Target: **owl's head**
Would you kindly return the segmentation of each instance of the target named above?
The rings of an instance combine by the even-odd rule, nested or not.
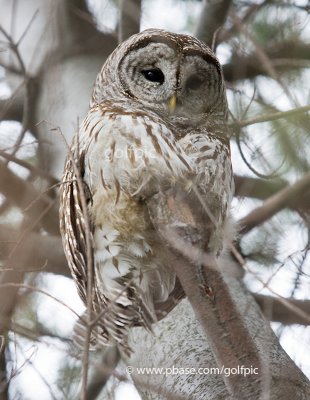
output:
[[[113,100],[126,98],[155,112],[162,117],[169,119],[173,122],[184,121],[198,122],[211,116],[216,117],[224,121],[226,117],[226,97],[221,67],[214,53],[203,43],[191,36],[171,33],[163,30],[149,29],[133,36],[118,46],[108,59],[98,77],[93,99],[94,104],[107,99]]]

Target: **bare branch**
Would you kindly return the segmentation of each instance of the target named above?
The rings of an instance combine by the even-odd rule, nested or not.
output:
[[[306,60],[310,60],[310,44],[295,40],[288,40],[277,44],[276,46],[266,44],[264,51],[269,58],[272,65],[275,68],[277,72],[283,72],[292,70],[292,68],[303,68],[303,65],[299,65],[295,62],[295,66],[289,63],[277,65],[277,63],[273,64],[273,60],[282,59],[293,60],[291,61],[303,60],[303,64]],[[239,52],[234,52],[229,62],[223,65],[223,69],[225,80],[229,82],[232,82],[245,79],[252,79],[259,75],[267,75],[266,70],[258,60],[256,54],[254,53],[247,55],[237,53]]]
[[[68,0],[65,2],[60,4],[59,10],[58,10],[60,19],[61,18],[65,17],[65,21],[67,25],[70,29],[70,34],[83,41],[83,35],[85,39],[85,37],[92,36],[98,32],[95,21],[92,14],[90,13],[87,2],[86,0]]]
[[[120,15],[119,24],[119,43],[121,43],[132,35],[139,32],[140,30],[141,6],[142,0],[119,0]]]
[[[17,250],[9,265],[6,267],[22,272],[33,271],[44,272],[48,272],[72,278],[63,252],[61,240],[59,236],[43,235],[33,232],[26,236],[18,245]],[[0,250],[1,260],[4,261],[9,257],[20,236],[21,232],[4,225],[0,226]]]
[[[37,287],[31,285],[20,283],[12,282],[9,282],[5,283],[0,283],[0,285],[1,289],[5,288],[9,288],[24,289],[28,291],[30,291],[40,293],[48,297],[64,307],[70,311],[75,317],[79,317],[79,316],[74,309],[58,298],[52,295],[48,292]]]
[[[16,58],[23,78],[22,86],[26,89],[24,90],[23,103],[22,116],[21,125],[22,123],[21,131],[19,137],[16,142],[15,147],[12,154],[13,156],[17,152],[19,147],[22,142],[28,128],[30,128],[30,124],[31,118],[33,114],[33,99],[34,89],[33,80],[28,73],[21,52],[20,54],[19,45],[23,38],[26,33],[33,22],[37,13],[37,11],[30,21],[18,42],[14,41],[11,35],[8,34],[4,28],[0,25],[0,31],[4,36],[8,42],[9,47],[12,51]]]
[[[24,92],[24,90],[19,90],[9,98],[7,99],[0,100],[0,120],[14,120],[22,123],[23,115]]]
[[[193,193],[182,197],[179,193],[183,193],[183,189],[178,190],[174,188],[157,194],[147,201],[148,207],[156,229],[162,238],[164,243],[170,246],[172,254],[168,263],[173,267],[184,291],[208,340],[219,368],[225,365],[232,368],[237,365],[253,365],[262,373],[264,366],[255,343],[249,332],[245,327],[242,316],[233,301],[231,295],[222,275],[216,264],[215,257],[209,254],[204,254],[202,249],[183,238],[174,226],[180,224],[180,220],[184,225],[190,221],[190,227],[196,226],[199,233],[198,221],[204,225],[206,220],[201,214],[207,214],[212,223],[216,225],[214,218],[205,208],[207,204],[201,204],[202,201],[199,196],[199,192],[193,188]],[[257,382],[263,375],[252,377],[245,383],[239,376],[223,377],[230,393],[234,395],[238,393],[241,398],[249,398],[249,392],[253,398],[258,398],[261,389]],[[174,224],[166,217],[171,213],[174,217],[172,221],[177,220],[179,224]],[[190,253],[189,257],[183,254],[190,247]],[[178,204],[178,211],[173,208],[174,204]]]
[[[11,48],[17,59],[21,70],[22,75],[25,77],[26,75],[26,70],[24,62],[18,49],[18,44],[14,42],[13,38],[8,34],[4,28],[0,25],[0,31],[7,40],[8,42],[9,47]]]
[[[269,180],[265,179],[259,179],[250,177],[234,175],[235,187],[235,196],[255,198],[259,199],[264,200],[271,196],[275,194],[279,191],[285,188],[290,186],[288,182],[282,179],[273,179]],[[289,207],[294,210],[297,211],[309,212],[310,208],[310,192],[306,192],[301,196],[296,197],[290,204]]]
[[[234,175],[235,189],[235,196],[255,198],[264,200],[275,193],[289,185],[287,181],[280,179],[274,179],[270,180],[264,179],[259,179],[246,176]]]
[[[293,324],[308,325],[310,324],[310,300],[285,299],[287,302],[283,302],[281,298],[276,297],[257,294],[253,294],[256,300],[264,313],[269,320],[277,322],[281,322],[282,324],[289,325]],[[288,303],[307,314],[308,318],[296,312],[290,308],[288,308],[287,303]]]
[[[203,6],[197,29],[195,33],[195,36],[206,43],[210,48],[217,30],[225,23],[227,17],[228,11],[231,5],[232,1],[230,0],[204,0]]]
[[[291,205],[292,201],[305,193],[309,190],[310,180],[310,172],[301,179],[294,184],[281,190],[277,193],[266,200],[263,205],[257,208],[251,212],[246,216],[240,220],[239,219],[238,225],[241,227],[239,232],[241,235],[248,232],[255,227],[261,224],[273,216],[284,208]]]
[[[232,11],[232,16],[237,28],[245,37],[247,39],[251,42],[254,47],[254,50],[258,60],[267,74],[280,84],[282,88],[288,99],[290,99],[294,105],[294,101],[291,94],[291,93],[282,79],[274,67],[269,57],[262,46],[260,45],[242,22],[242,21],[234,11]]]
[[[50,210],[47,215],[42,218],[44,225],[44,227],[54,234],[58,234],[59,230],[58,223],[58,211],[55,209],[53,200],[49,198],[46,194],[37,192],[32,184],[20,178],[9,169],[4,163],[0,161],[0,173],[1,177],[0,184],[0,191],[3,195],[11,200],[13,204],[21,209],[32,221],[45,210],[50,207]]]
[[[255,4],[248,3],[248,7],[243,16],[242,17],[242,24],[246,24],[255,13],[264,7],[270,4],[273,0],[264,0],[263,2],[259,3],[253,3]],[[226,30],[221,32],[219,35],[219,40],[221,43],[224,42],[228,42],[229,39],[234,36],[237,31],[236,26],[234,23],[233,25]]]
[[[248,120],[238,121],[231,123],[227,125],[232,128],[239,128],[252,125],[259,123],[271,121],[290,117],[297,116],[300,114],[305,113],[310,111],[310,105],[299,107],[290,110],[281,112],[277,112],[265,115],[261,115],[257,117],[252,118]]]
[[[120,355],[118,350],[116,346],[108,347],[104,350],[102,359],[100,365],[95,365],[95,370],[93,374],[89,380],[86,397],[88,399],[96,399],[99,394],[102,390],[111,376],[117,365],[120,359]]]
[[[32,173],[37,176],[39,176],[46,179],[50,182],[51,185],[55,185],[58,184],[58,180],[53,177],[48,173],[45,171],[40,169],[26,161],[19,159],[12,155],[0,149],[0,157],[2,157],[9,161],[13,162],[27,169]]]
[[[204,273],[208,278],[207,287],[201,287],[201,284],[193,272],[193,266],[187,261],[181,263],[179,259],[174,265],[177,275],[201,325],[204,330],[219,367],[223,365],[233,367],[240,364],[257,366],[261,372],[264,369],[254,341],[246,330],[242,318],[237,310],[226,285],[219,271],[215,271],[213,267],[204,266]],[[252,377],[245,386],[244,381],[237,377],[232,377],[229,379],[225,379],[229,392],[236,394],[238,392],[240,397],[246,398],[246,393],[250,393],[258,395],[260,388],[257,382],[258,377]],[[164,238],[169,242],[170,234]]]
[[[72,343],[72,341],[66,337],[59,335],[56,334],[51,331],[45,326],[40,323],[37,322],[33,328],[31,328],[27,327],[16,322],[9,323],[11,322],[9,320],[8,323],[7,327],[13,332],[19,335],[29,339],[33,341],[43,341],[42,338],[44,336],[49,338],[61,340],[63,342]]]
[[[280,67],[303,68],[309,68],[310,66],[310,60],[306,60],[301,59],[297,60],[284,58],[278,58],[280,59],[275,59],[271,61],[273,67]]]

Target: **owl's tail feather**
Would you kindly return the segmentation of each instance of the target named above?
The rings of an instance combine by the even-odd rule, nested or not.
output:
[[[118,348],[128,356],[133,352],[128,344],[128,338],[129,330],[135,326],[144,326],[149,332],[153,333],[152,328],[152,324],[155,322],[154,317],[144,305],[142,301],[137,304],[125,307],[118,303],[110,303],[104,312],[101,312],[102,315],[95,326],[91,328],[89,340],[89,346],[90,350],[96,350],[117,344]],[[79,318],[75,324],[73,331],[72,339],[74,347],[79,350],[85,349],[85,341],[87,340],[88,332],[87,322],[88,320],[87,311],[85,311]],[[96,314],[93,312],[92,320],[96,320]]]
[[[86,310],[78,319],[75,324],[73,329],[72,340],[73,344],[77,349],[82,350],[85,346],[85,341],[87,340],[88,332],[87,321],[88,315]],[[90,350],[97,350],[99,347],[102,348],[109,346],[112,343],[109,343],[108,335],[104,333],[104,331],[100,326],[95,326],[90,330],[89,346]]]
[[[156,321],[153,314],[148,309],[143,302],[136,299],[135,303],[128,306],[124,306],[116,302],[109,305],[109,309],[108,310],[100,321],[100,326],[104,327],[109,338],[109,341],[116,343],[125,354],[129,356],[132,352],[128,343],[129,330],[135,326],[142,326],[152,333],[152,324]]]

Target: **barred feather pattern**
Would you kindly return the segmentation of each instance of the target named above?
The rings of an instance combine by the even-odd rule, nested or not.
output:
[[[187,196],[198,190],[201,197],[211,211],[216,224],[211,223],[198,233],[203,238],[203,250],[216,256],[222,252],[224,231],[228,218],[233,189],[229,142],[225,126],[227,113],[226,97],[220,65],[210,49],[191,36],[173,34],[160,30],[148,30],[134,36],[117,48],[107,61],[97,79],[89,111],[78,133],[75,137],[65,167],[61,190],[60,226],[66,257],[81,297],[86,303],[87,276],[86,237],[85,218],[89,218],[93,251],[93,293],[92,312],[99,317],[94,334],[104,343],[117,343],[124,352],[130,352],[127,341],[128,331],[135,326],[142,326],[152,331],[152,324],[166,315],[184,295],[171,264],[171,249],[162,240],[156,229],[156,217],[147,203],[158,194],[176,188]],[[135,76],[136,64],[143,57],[147,59],[147,65],[155,63],[156,51],[168,60],[162,68],[172,70],[171,79],[179,80],[173,88],[187,86],[180,77],[190,70],[204,68],[210,81],[204,89],[207,95],[201,104],[190,97],[198,94],[190,92],[184,101],[182,91],[176,95],[177,103],[175,112],[169,111],[169,92],[166,99],[155,99],[152,93],[158,86],[135,88],[131,81],[141,79]],[[75,168],[79,169],[87,202],[87,213],[83,212]],[[184,227],[184,221],[179,221],[177,216],[170,215],[165,223]]]

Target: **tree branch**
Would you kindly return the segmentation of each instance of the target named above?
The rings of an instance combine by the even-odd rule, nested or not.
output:
[[[21,159],[17,158],[11,154],[8,153],[0,149],[0,157],[2,157],[9,161],[10,161],[27,169],[33,174],[36,176],[39,176],[49,181],[51,185],[55,185],[59,183],[59,181],[53,177],[48,173],[46,171],[42,170],[30,163]]]
[[[264,115],[261,115],[250,119],[241,121],[236,121],[229,124],[228,123],[228,127],[233,128],[241,128],[246,126],[253,125],[259,123],[277,120],[279,119],[293,117],[293,116],[297,116],[302,113],[305,113],[310,111],[310,105],[299,107],[286,111],[277,112]]]
[[[207,399],[212,400],[227,399],[231,398],[223,385],[222,376],[213,374],[205,375],[176,375],[138,374],[135,369],[143,367],[167,368],[197,368],[202,366],[210,370],[216,368],[216,363],[212,355],[208,342],[205,338],[200,325],[187,299],[183,299],[164,319],[153,325],[154,333],[147,332],[144,327],[137,327],[131,330],[129,343],[134,352],[129,359],[124,357],[127,365],[131,366],[132,377],[143,398],[155,400],[167,400],[166,392],[173,393],[175,398],[196,400]],[[263,375],[262,397],[236,395],[233,399],[256,399],[260,398],[273,399],[295,399],[304,400],[308,398],[310,391],[309,384],[306,378],[284,351],[262,314],[253,297],[241,283],[231,276],[225,275],[225,281],[233,299],[243,319],[244,325],[254,340],[261,355],[267,362],[266,369],[258,372]],[[246,386],[248,375],[243,379]],[[219,339],[225,341],[225,337]]]
[[[19,271],[25,272],[30,271],[47,272],[61,275],[72,278],[64,255],[60,236],[43,235],[33,232],[26,236],[19,242],[22,232],[16,230],[4,225],[0,226],[0,256],[2,261],[7,261],[12,253],[13,248],[17,245],[14,255],[10,260],[6,267]]]
[[[216,223],[204,208],[205,203],[200,199],[198,191],[193,188],[191,193],[184,193],[183,187],[177,187],[158,193],[147,201],[148,209],[156,230],[165,244],[168,251],[169,247],[172,254],[166,262],[173,267],[184,291],[207,338],[215,359],[219,368],[226,367],[233,368],[239,365],[254,366],[261,374],[249,376],[245,384],[244,379],[239,376],[223,376],[228,391],[234,396],[238,395],[242,398],[259,398],[261,389],[259,382],[264,380],[262,374],[265,369],[263,361],[253,338],[245,327],[243,319],[232,298],[223,276],[216,263],[214,254],[205,254],[206,249],[209,245],[209,240],[203,241],[195,238],[198,244],[194,244],[187,238],[193,230],[196,238],[203,235],[208,236],[206,225],[209,221],[213,228]],[[181,230],[178,226],[186,226],[187,229]]]
[[[121,43],[132,35],[140,31],[141,7],[142,0],[119,0],[120,15],[119,24],[119,43]]]
[[[310,173],[307,173],[305,176],[294,184],[281,190],[274,195],[268,198],[262,205],[251,212],[246,216],[240,220],[239,220],[238,224],[240,227],[239,231],[240,235],[244,235],[252,229],[257,226],[269,219],[284,208],[290,206],[299,196],[303,196],[305,194],[309,194],[310,177]]]
[[[269,5],[273,0],[264,0],[263,2],[259,3],[253,3],[255,4],[248,3],[248,7],[242,17],[242,23],[245,24],[250,20],[255,13],[264,7]],[[225,42],[227,42],[237,33],[236,24],[234,24],[226,30],[221,32],[219,35],[219,39],[220,43]]]
[[[20,90],[20,91],[11,97],[7,99],[4,99],[0,100],[0,121],[5,120],[12,120],[20,122],[22,122],[23,116],[24,93],[24,90]]]
[[[261,64],[254,53],[245,56],[236,51],[232,55],[230,62],[223,65],[223,71],[226,82],[232,82],[245,79],[252,79],[259,75],[268,75],[265,69]],[[306,60],[310,60],[310,44],[299,41],[288,40],[268,47],[268,44],[264,49],[265,54],[269,57],[270,61],[284,58],[286,59],[299,60],[297,59]],[[289,63],[280,65],[275,64],[274,66],[278,72],[283,72],[292,70],[294,68],[298,68],[303,67],[297,64],[294,66]]]
[[[211,267],[204,266],[204,273],[207,278],[207,287],[201,287],[201,284],[193,272],[193,265],[188,261],[181,262],[179,260],[173,265],[184,290],[205,333],[219,367],[223,366],[233,368],[237,365],[255,366],[259,371],[263,371],[264,367],[257,348],[253,340],[246,329],[242,317],[236,308],[226,285],[220,272]],[[253,398],[259,397],[260,389],[258,382],[262,377],[252,375],[249,380],[245,383],[243,379],[237,376],[227,377],[224,378],[230,393],[236,396],[237,394],[242,398],[249,398],[250,393]],[[165,237],[166,241],[169,243],[170,235]]]
[[[286,325],[296,324],[305,325],[310,325],[310,300],[285,299],[284,303],[281,298],[276,297],[257,294],[253,294],[257,302],[261,308],[267,318],[272,321],[279,322]],[[309,316],[306,318],[290,309],[286,306],[286,302],[299,309]]]
[[[95,365],[95,369],[92,375],[89,380],[87,389],[86,398],[89,399],[96,399],[97,397],[103,389],[116,367],[120,359],[120,355],[117,346],[112,346],[106,348],[103,352],[103,356],[100,365]]]
[[[289,185],[286,180],[280,179],[276,179],[270,180],[254,178],[246,176],[234,175],[235,189],[235,196],[255,198],[264,200],[270,196]]]
[[[106,46],[106,35],[98,30],[93,16],[89,10],[88,5],[86,0],[66,0],[65,2],[61,1],[58,6],[58,18],[62,23],[59,34],[64,30],[72,40],[67,43],[66,52],[72,52],[72,46],[76,52],[90,52],[97,45]]]
[[[55,209],[53,200],[44,193],[38,193],[32,184],[20,178],[9,169],[4,163],[0,161],[0,174],[1,178],[0,183],[0,192],[6,197],[11,200],[12,204],[18,207],[33,221],[42,213],[49,208],[47,215],[43,215],[42,222],[48,231],[54,234],[58,234],[59,230],[58,221],[58,211]]]
[[[21,123],[22,125],[20,133],[13,150],[13,156],[19,148],[19,147],[22,142],[28,128],[30,128],[31,120],[33,116],[34,112],[33,104],[34,90],[35,85],[33,80],[28,73],[24,60],[19,48],[20,43],[24,37],[32,23],[37,13],[37,11],[30,21],[22,35],[18,41],[15,41],[11,35],[0,25],[0,31],[7,41],[7,45],[16,59],[21,73],[22,81],[21,87],[24,87],[23,103],[22,112],[22,118]]]
[[[213,48],[214,36],[219,28],[225,23],[227,17],[228,11],[231,5],[232,1],[230,0],[204,0],[200,18],[199,20],[197,29],[195,33],[195,36],[206,43],[209,46]]]
[[[244,176],[234,175],[235,187],[235,195],[239,197],[247,197],[259,199],[264,200],[271,196],[275,194],[279,191],[290,186],[286,180],[280,179],[274,179],[270,180],[264,179],[260,179]],[[301,196],[296,197],[290,204],[289,206],[292,210],[299,211],[309,212],[310,208],[310,192],[306,192]]]

